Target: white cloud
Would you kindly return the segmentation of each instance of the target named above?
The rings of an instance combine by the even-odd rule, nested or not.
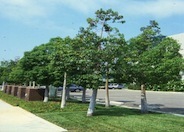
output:
[[[155,17],[162,18],[170,17],[174,15],[183,15],[184,13],[184,1],[182,0],[153,0],[135,1],[129,1],[127,0],[125,5],[124,6],[122,10],[128,14],[133,15],[150,15]]]
[[[57,25],[58,21],[51,18],[57,17],[61,17],[66,18],[66,22],[67,20],[67,16],[71,15],[72,11],[74,14],[76,13],[89,16],[94,13],[97,9],[101,8],[108,9],[106,8],[111,8],[116,11],[123,15],[136,16],[142,16],[149,15],[161,18],[170,17],[170,16],[184,14],[184,1],[182,0],[116,0],[112,1],[102,0],[48,0],[0,0],[0,17],[9,18],[7,19],[15,20],[28,25],[41,27],[46,29],[48,28],[59,29],[64,27],[62,26]],[[58,10],[62,12],[58,13]],[[65,9],[69,9],[67,10],[65,12]],[[60,16],[56,16],[54,15],[59,15]]]
[[[58,0],[60,3],[61,4],[67,5],[66,6],[71,8],[72,9],[79,11],[83,13],[88,13],[93,10],[99,7],[98,3],[100,3],[95,0],[79,0],[81,1],[77,0],[60,0],[60,1]]]
[[[50,0],[0,0],[0,14],[1,16],[22,21],[38,18],[46,18],[50,15],[54,15],[53,13],[60,8],[68,8],[77,12],[85,14],[94,13],[97,9],[102,8],[112,8],[112,9],[124,14],[135,15],[137,16],[142,15],[150,15],[158,17],[169,17],[173,15],[182,14],[184,14],[184,1],[182,0],[139,0],[141,1],[135,0],[117,0],[115,1],[99,0]]]
[[[150,15],[159,18],[163,18],[170,17],[174,15],[183,15],[184,13],[184,1],[182,0],[117,0],[113,1],[101,0],[79,0],[81,1],[75,0],[54,0],[61,4],[63,4],[68,7],[74,10],[84,13],[95,13],[93,12],[100,8],[111,8],[114,10],[124,14],[140,16]]]
[[[43,17],[47,14],[44,13],[46,13],[44,7],[43,7],[35,2],[31,0],[0,0],[0,14],[5,17],[12,19],[19,20],[25,20],[30,19],[36,17]]]
[[[54,27],[54,23],[58,23],[53,20],[52,21],[52,17],[59,13],[60,16],[58,17],[67,17],[72,12],[76,12],[84,14],[87,14],[93,12],[98,8],[98,2],[85,0],[79,0],[81,1],[75,0],[0,0],[0,17],[2,17],[6,18],[20,22],[24,24],[31,25],[41,25],[43,28],[43,25],[48,25],[46,28],[50,27],[50,26],[52,22],[52,26],[51,27]],[[65,11],[64,12],[65,9],[69,9]],[[55,27],[58,27],[56,24]]]

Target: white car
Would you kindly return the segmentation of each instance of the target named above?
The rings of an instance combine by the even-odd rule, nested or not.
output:
[[[109,89],[120,89],[124,88],[124,85],[122,84],[114,83],[110,83],[108,86]]]

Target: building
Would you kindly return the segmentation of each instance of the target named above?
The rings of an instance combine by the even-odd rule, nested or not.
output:
[[[184,33],[179,33],[181,34],[177,34],[169,36],[170,37],[176,40],[181,46],[180,52],[184,58]]]

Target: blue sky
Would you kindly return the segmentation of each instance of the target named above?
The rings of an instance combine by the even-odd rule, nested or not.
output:
[[[34,47],[44,43],[47,43],[51,38],[61,36],[59,37],[64,37],[69,36],[73,37],[77,34],[80,27],[86,27],[87,25],[86,19],[89,17],[94,17],[94,12],[100,8],[107,9],[111,8],[112,9],[119,12],[119,14],[123,15],[126,23],[119,27],[120,31],[125,35],[126,40],[127,40],[140,34],[140,27],[148,25],[150,20],[156,20],[159,24],[163,35],[170,35],[182,33],[184,32],[184,0],[0,0],[0,61],[14,59],[18,57],[22,57],[25,51],[31,51]]]

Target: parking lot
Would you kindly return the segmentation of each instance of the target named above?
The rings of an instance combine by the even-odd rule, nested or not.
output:
[[[151,91],[146,91],[147,101],[149,108],[149,109],[159,111],[173,113],[180,114],[184,115],[184,92],[169,92]],[[123,106],[127,107],[140,108],[141,95],[141,91],[139,90],[118,89],[117,89],[110,89],[109,92],[110,100],[112,103],[115,102],[120,105]],[[97,101],[102,102],[104,102],[105,98],[105,91],[104,89],[100,89],[98,90]],[[71,92],[71,95],[75,97],[80,99],[82,96],[82,92]],[[93,91],[88,89],[86,92],[86,96],[88,100],[90,99],[92,92]]]

